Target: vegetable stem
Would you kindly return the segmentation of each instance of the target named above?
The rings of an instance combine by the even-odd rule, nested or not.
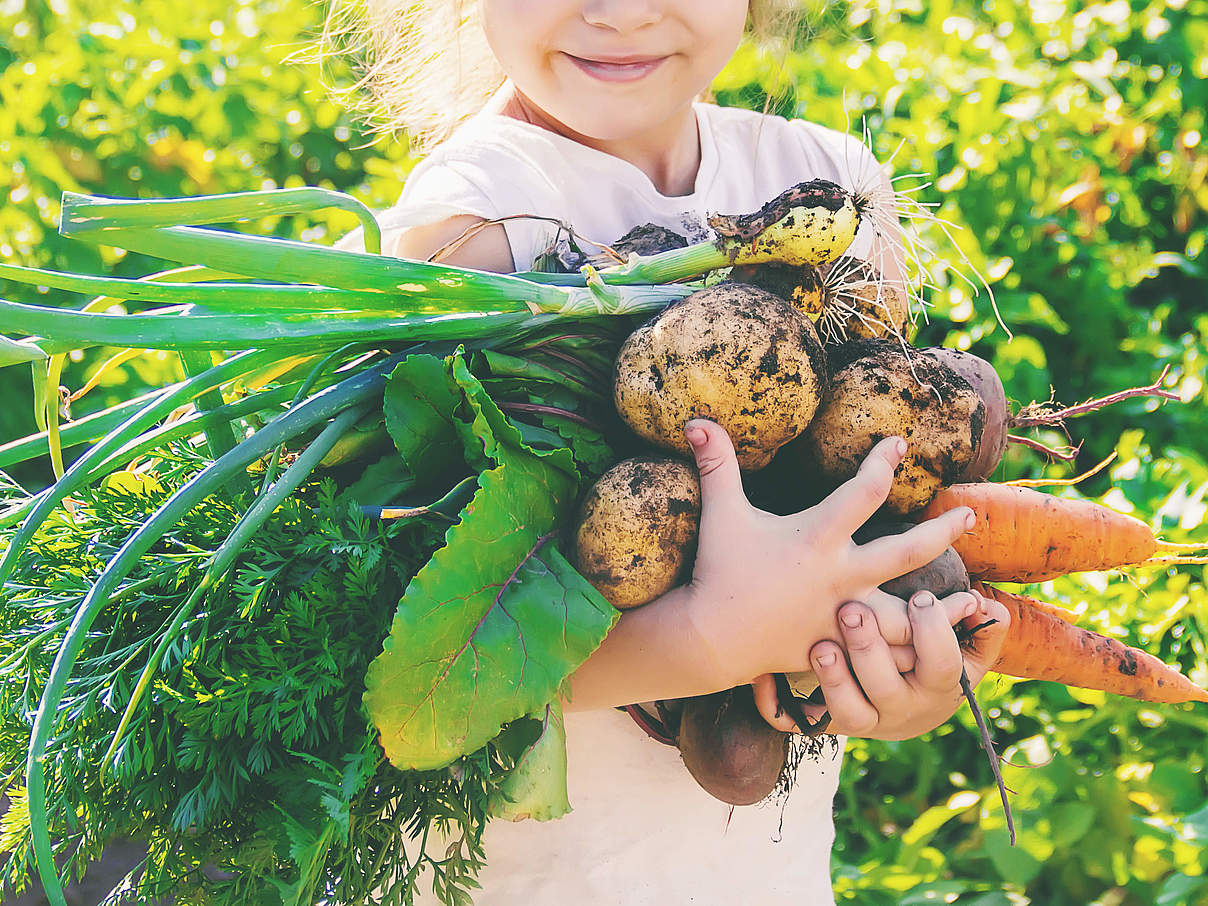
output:
[[[129,441],[182,403],[194,398],[198,393],[249,372],[275,357],[274,352],[243,353],[200,375],[190,378],[159,393],[152,403],[143,407],[111,431],[97,444],[75,462],[36,505],[25,522],[12,538],[0,561],[0,588],[11,575],[17,558],[54,507],[87,480],[93,468]]]
[[[236,445],[237,440],[233,429],[229,422],[224,425],[220,423],[211,424],[203,428],[211,458],[216,459],[226,453]],[[182,350],[179,354],[185,375],[190,377],[202,374],[214,366],[209,354],[193,350]],[[199,411],[211,412],[222,407],[225,402],[219,388],[210,388],[198,396],[195,404]]]
[[[209,224],[296,213],[308,213],[326,208],[340,209],[356,214],[364,231],[364,246],[370,253],[381,254],[381,233],[375,217],[367,206],[348,194],[318,187],[297,187],[195,197],[146,200],[100,198],[69,192],[63,193],[60,233],[66,236],[99,229],[103,230],[118,227],[156,227],[180,224]]]

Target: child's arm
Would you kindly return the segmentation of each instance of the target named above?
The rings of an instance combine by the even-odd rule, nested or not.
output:
[[[446,254],[440,256],[439,263],[501,273],[511,273],[514,267],[510,248],[503,225],[497,223],[482,228]],[[452,217],[434,224],[411,228],[400,235],[393,248],[383,249],[388,255],[415,260],[425,260],[464,234],[468,229],[485,222],[481,217],[467,214]]]

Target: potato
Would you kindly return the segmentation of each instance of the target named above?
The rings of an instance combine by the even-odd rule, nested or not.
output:
[[[986,419],[986,408],[968,381],[950,368],[915,349],[908,355],[896,341],[874,339],[855,341],[832,348],[831,359],[837,363],[828,394],[803,439],[810,456],[829,478],[839,482],[854,476],[862,460],[881,439],[895,435],[907,439],[909,450],[896,472],[886,505],[894,512],[907,513],[924,507],[941,488],[957,481],[971,462]]]
[[[623,610],[649,602],[679,584],[689,569],[695,552],[701,506],[699,479],[694,465],[667,457],[638,457],[621,462],[602,475],[584,497],[579,509],[572,561],[580,573],[615,607]]]
[[[791,303],[812,321],[817,322],[825,307],[826,294],[820,269],[812,265],[795,266],[776,262],[770,262],[766,264],[735,266],[727,281],[751,285],[767,291]]]
[[[770,293],[748,285],[723,283],[678,301],[632,333],[619,352],[615,370],[614,399],[619,414],[635,433],[665,448],[692,455],[682,430],[690,418],[709,418],[729,431],[742,469],[759,469],[768,463],[778,448],[805,430],[819,403],[826,376],[826,359],[812,322],[792,305]]]

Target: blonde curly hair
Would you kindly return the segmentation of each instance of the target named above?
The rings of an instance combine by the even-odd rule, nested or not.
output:
[[[331,0],[319,45],[319,57],[326,60],[335,57],[350,60],[357,80],[349,87],[337,90],[343,103],[360,112],[373,132],[389,134],[405,131],[413,149],[419,153],[447,138],[465,120],[480,110],[506,78],[489,48],[480,19],[479,0]],[[805,18],[802,0],[749,0],[747,36],[764,46],[790,41]]]

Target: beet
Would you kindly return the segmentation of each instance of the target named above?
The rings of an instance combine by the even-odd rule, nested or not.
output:
[[[790,736],[770,726],[758,712],[750,685],[742,685],[729,690],[688,699],[684,702],[677,741],[685,766],[704,790],[719,800],[734,805],[748,805],[761,801],[774,791],[786,761]]]
[[[969,591],[971,587],[968,573],[962,560],[953,548],[949,547],[930,563],[880,585],[880,589],[905,601],[921,590],[929,591],[941,599],[962,591]],[[862,527],[852,537],[859,544],[892,534],[901,534],[915,526],[904,522],[871,522]]]
[[[978,356],[955,349],[935,347],[924,350],[926,354],[955,371],[968,381],[985,405],[986,413],[981,436],[975,448],[973,459],[963,471],[958,480],[962,482],[987,480],[1001,461],[1007,447],[1010,422],[1010,412],[1002,382],[991,364]]]

